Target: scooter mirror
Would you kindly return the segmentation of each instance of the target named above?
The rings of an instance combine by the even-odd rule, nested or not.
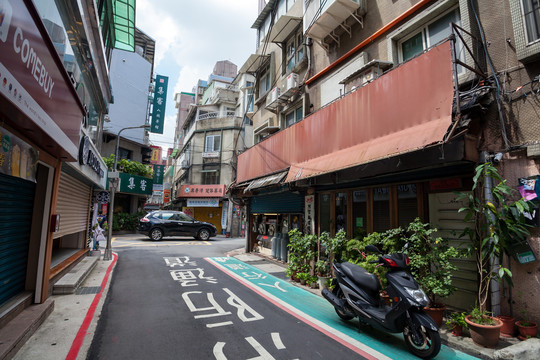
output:
[[[371,252],[382,254],[382,253],[378,248],[373,245],[367,245],[365,248],[366,251]]]
[[[409,243],[408,242],[404,245],[403,250],[403,252],[409,248]]]

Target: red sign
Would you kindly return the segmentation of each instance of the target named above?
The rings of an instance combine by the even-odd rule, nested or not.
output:
[[[53,154],[66,157],[69,162],[77,160],[80,130],[84,114],[81,104],[58,55],[31,1],[13,0],[0,1],[0,94],[27,117],[19,116],[15,127],[34,130],[26,134],[41,146],[48,146]]]
[[[189,198],[193,197],[195,198],[210,197],[214,198],[219,197],[224,197],[225,193],[225,185],[215,184],[217,185],[182,185],[178,198]]]
[[[171,198],[171,189],[164,189],[163,192],[163,202],[166,203],[170,202]]]

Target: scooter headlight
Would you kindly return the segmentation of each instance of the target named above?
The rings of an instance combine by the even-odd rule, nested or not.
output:
[[[413,300],[418,304],[425,307],[429,304],[429,300],[428,298],[422,289],[418,288],[419,289],[414,289],[405,287],[405,289],[412,299]]]

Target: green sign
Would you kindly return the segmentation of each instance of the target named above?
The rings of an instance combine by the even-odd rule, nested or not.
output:
[[[153,170],[154,170],[153,183],[154,184],[163,184],[163,180],[164,172],[165,165],[154,165]]]
[[[124,173],[120,173],[120,192],[137,194],[150,195],[152,194],[153,187],[153,183],[152,179],[140,176]]]
[[[150,132],[155,133],[163,134],[164,122],[165,118],[166,102],[167,91],[168,77],[159,75],[156,76],[152,115],[152,119]]]

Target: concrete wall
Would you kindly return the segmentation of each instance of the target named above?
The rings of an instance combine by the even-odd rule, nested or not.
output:
[[[109,114],[110,122],[104,124],[104,130],[116,134],[124,127],[143,125],[146,121],[148,98],[148,90],[151,79],[151,64],[141,56],[134,52],[130,52],[114,49],[111,62],[111,82],[114,99],[114,103],[109,106]],[[122,132],[121,136],[142,144],[144,135],[144,129],[130,129]]]

